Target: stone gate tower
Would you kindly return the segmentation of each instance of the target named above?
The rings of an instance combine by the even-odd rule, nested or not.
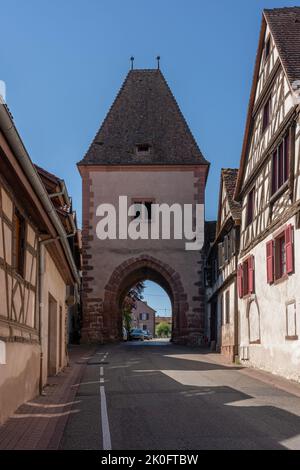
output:
[[[201,204],[204,209],[204,194],[209,165],[201,153],[161,71],[151,70],[130,70],[113,104],[85,156],[77,165],[82,176],[83,204],[83,317],[82,342],[104,342],[120,340],[122,328],[121,306],[128,289],[139,280],[153,280],[162,286],[170,296],[173,312],[173,342],[193,344],[202,342],[204,331],[204,311],[203,254],[200,250],[187,252],[184,239],[129,239],[117,232],[117,238],[100,240],[96,234],[96,229],[100,219],[97,207],[105,203],[112,204],[118,209],[120,196],[127,196],[128,205],[134,204],[137,209],[143,204],[148,208],[148,218],[142,210],[133,223],[146,224],[149,229],[155,216],[151,211],[152,204]],[[200,220],[200,235],[204,236],[204,210],[202,210]],[[129,223],[133,221],[134,216],[128,216]]]

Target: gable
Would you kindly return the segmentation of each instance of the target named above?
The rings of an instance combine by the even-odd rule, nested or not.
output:
[[[239,200],[242,187],[244,182],[267,150],[272,138],[295,105],[295,96],[292,89],[292,81],[297,74],[300,63],[300,48],[296,48],[300,40],[300,7],[269,10],[264,10],[262,21],[253,79],[249,103],[238,178],[234,197]],[[262,132],[263,109],[269,97],[271,98],[272,122],[266,134]],[[266,51],[269,40],[269,53],[266,59]],[[289,53],[291,53],[293,60],[288,59]],[[290,28],[294,35],[289,33]],[[289,64],[287,73],[286,64]]]
[[[218,217],[216,235],[218,234],[226,222],[230,217],[237,223],[239,222],[241,215],[241,209],[240,204],[233,199],[238,171],[238,169],[231,169],[227,168],[221,170],[220,188],[219,198]]]

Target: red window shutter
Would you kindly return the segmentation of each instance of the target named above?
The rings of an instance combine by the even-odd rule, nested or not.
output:
[[[273,240],[270,240],[266,245],[266,256],[267,276],[267,281],[269,284],[273,283],[274,279],[274,244]]]
[[[286,270],[287,274],[289,274],[293,273],[294,269],[293,248],[293,227],[290,223],[285,230],[285,243],[286,263]]]
[[[243,296],[243,270],[241,265],[238,265],[237,274],[238,292],[239,298],[242,298]]]
[[[253,293],[254,291],[254,257],[252,254],[249,258],[248,263],[248,293]]]

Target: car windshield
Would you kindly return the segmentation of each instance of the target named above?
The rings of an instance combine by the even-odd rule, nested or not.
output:
[[[134,329],[133,328],[132,333],[145,333],[140,329]]]

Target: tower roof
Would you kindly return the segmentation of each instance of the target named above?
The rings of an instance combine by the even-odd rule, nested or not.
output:
[[[161,71],[157,69],[141,70],[130,70],[115,100],[85,156],[78,165],[171,165],[208,164],[201,152]]]

